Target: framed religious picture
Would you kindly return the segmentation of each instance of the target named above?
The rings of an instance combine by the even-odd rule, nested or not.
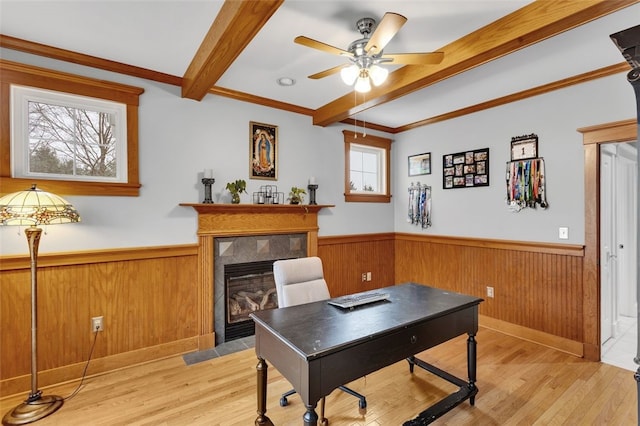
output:
[[[251,179],[256,179],[277,180],[278,139],[278,127],[273,125],[254,122],[250,122],[250,169],[249,174]]]
[[[431,153],[423,153],[421,154],[413,155],[408,157],[408,164],[409,176],[414,176],[431,174]]]
[[[516,137],[512,137],[511,142],[511,161],[538,158],[538,136],[534,134],[529,135],[520,136]]]

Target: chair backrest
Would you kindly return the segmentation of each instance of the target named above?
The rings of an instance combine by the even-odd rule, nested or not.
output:
[[[316,301],[329,299],[330,295],[327,284],[323,276],[323,271],[321,259],[317,257],[300,258],[274,261],[273,265],[274,281],[275,281],[279,307],[287,307]]]

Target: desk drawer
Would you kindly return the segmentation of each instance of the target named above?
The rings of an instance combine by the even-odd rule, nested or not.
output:
[[[469,333],[476,334],[478,328],[477,317],[477,305],[456,313],[417,324],[390,333],[382,336],[378,336],[362,343],[311,362],[311,364],[316,362],[320,363],[322,374],[320,392],[324,395],[334,388],[425,350],[438,345],[458,336]],[[314,367],[310,365],[312,372]]]

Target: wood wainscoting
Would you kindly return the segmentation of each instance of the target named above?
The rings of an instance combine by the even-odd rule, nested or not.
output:
[[[38,378],[40,387],[80,378],[94,339],[90,319],[95,316],[103,316],[105,331],[99,332],[87,374],[93,375],[144,362],[196,350],[198,346],[197,264],[198,246],[194,245],[137,248],[39,255],[38,275]],[[3,256],[0,260],[0,397],[30,390],[30,353],[30,272],[29,255],[19,256]]]
[[[39,257],[38,344],[39,385],[44,386],[80,378],[94,337],[90,329],[90,317],[104,315],[105,331],[99,333],[87,375],[94,375],[153,360],[197,350],[202,347],[203,322],[212,318],[202,314],[203,299],[211,296],[200,288],[198,244],[166,247],[153,247],[52,254],[43,254]],[[414,234],[379,233],[375,234],[317,237],[317,254],[323,261],[325,277],[334,296],[379,288],[402,282],[413,281],[482,297],[480,325],[577,355],[583,356],[583,278],[582,269],[584,250],[582,246],[429,236]],[[0,256],[0,397],[30,390],[30,311],[29,260],[27,256]],[[494,286],[495,298],[486,298],[486,286]],[[371,272],[371,281],[362,281],[362,273]]]
[[[414,281],[437,287],[484,298],[484,302],[480,304],[481,325],[580,356],[584,356],[583,307],[583,270],[584,246],[573,245],[417,235],[413,234],[396,234],[395,257],[396,282]],[[487,297],[487,286],[494,288],[494,298]]]

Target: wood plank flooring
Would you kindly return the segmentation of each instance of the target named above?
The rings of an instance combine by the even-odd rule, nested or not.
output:
[[[589,362],[561,352],[486,329],[481,328],[477,336],[478,348],[478,394],[473,408],[467,401],[432,424],[441,425],[638,425],[636,384],[633,372],[606,364]],[[253,426],[256,415],[256,360],[254,350],[247,350],[189,366],[179,356],[86,379],[82,389],[57,412],[38,422],[37,426],[60,425],[200,425]],[[326,414],[332,426],[377,426],[400,425],[452,390],[452,385],[418,368],[410,375],[406,361],[402,361],[349,384],[353,389],[366,395],[368,404],[366,416],[358,413],[357,398],[335,390],[327,399]],[[292,396],[288,407],[279,407],[279,395],[292,387],[274,368],[269,367],[268,415],[276,425],[301,425],[304,408],[297,396]],[[421,358],[462,378],[466,378],[466,338],[461,337],[420,354]],[[77,382],[45,389],[45,395],[55,394],[65,397],[75,389]],[[3,415],[27,395],[15,395],[0,400],[0,411]]]

